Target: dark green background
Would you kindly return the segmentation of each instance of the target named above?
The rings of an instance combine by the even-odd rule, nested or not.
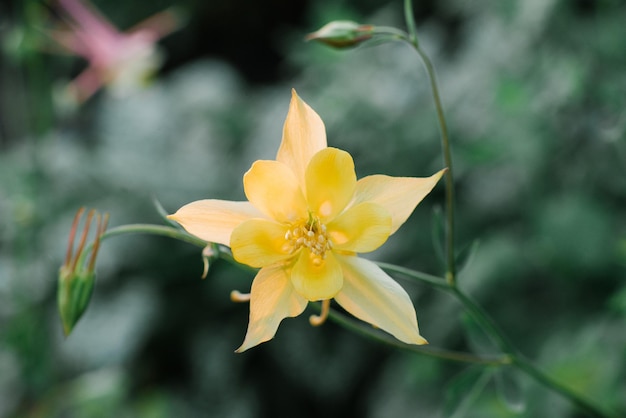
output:
[[[76,110],[56,106],[54,91],[84,68],[82,60],[42,52],[43,33],[54,13],[49,3],[14,1],[0,5],[1,60],[0,65],[0,417],[438,417],[470,391],[475,371],[461,365],[403,353],[352,334],[332,323],[312,329],[306,315],[284,321],[275,339],[243,354],[233,354],[245,335],[248,307],[228,301],[231,289],[248,290],[252,276],[223,262],[215,263],[207,280],[201,281],[202,264],[199,249],[163,238],[141,236],[117,237],[105,243],[98,258],[98,279],[91,306],[71,336],[64,340],[55,305],[56,280],[74,212],[83,204],[111,214],[111,225],[161,221],[150,201],[154,195],[170,213],[187,202],[203,198],[243,199],[241,176],[255,159],[275,157],[292,87],[320,114],[327,127],[329,143],[353,154],[359,178],[375,172],[398,176],[428,176],[443,167],[436,121],[425,72],[415,54],[405,45],[391,44],[340,52],[303,41],[305,34],[336,18],[403,27],[402,1],[365,1],[119,1],[96,1],[97,6],[122,29],[166,7],[176,6],[187,15],[186,25],[160,43],[168,59],[155,81],[143,91],[119,99],[102,92]],[[626,2],[614,0],[415,1],[420,40],[436,65],[452,138],[457,192],[457,237],[460,250],[476,242],[476,251],[459,278],[460,284],[484,306],[522,351],[557,378],[601,405],[626,410],[626,110]],[[526,378],[507,373],[518,385],[488,383],[464,417],[579,417],[567,402]],[[447,295],[419,283],[400,281],[414,299],[422,333],[434,346],[486,354],[494,351],[490,344],[468,336],[460,306]],[[432,233],[443,198],[443,183],[421,203],[404,227],[373,257],[439,275],[443,272]],[[505,403],[501,392],[514,392]],[[524,403],[522,413],[511,407]]]

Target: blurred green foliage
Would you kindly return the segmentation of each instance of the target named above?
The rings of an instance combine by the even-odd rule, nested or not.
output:
[[[161,0],[154,2],[95,2],[121,28],[173,4],[188,12],[188,26],[162,43],[169,58],[160,76],[147,89],[122,99],[102,93],[74,112],[56,107],[53,91],[81,69],[81,61],[47,54],[32,46],[49,18],[36,0],[1,6],[0,122],[0,417],[198,417],[372,417],[442,416],[446,400],[472,388],[459,386],[467,366],[401,353],[355,336],[331,323],[311,329],[305,316],[285,321],[274,340],[239,356],[232,353],[246,333],[248,307],[229,302],[230,289],[247,290],[253,276],[224,263],[215,263],[208,278],[201,282],[202,261],[199,249],[158,237],[124,237],[106,242],[99,254],[97,283],[91,306],[70,337],[64,340],[55,304],[56,280],[73,214],[83,204],[111,214],[111,226],[137,222],[161,222],[150,201],[155,195],[169,211],[199,198],[243,199],[241,176],[255,159],[275,157],[292,86],[325,120],[330,144],[353,153],[359,177],[374,173],[423,177],[442,167],[437,126],[426,77],[418,60],[406,46],[391,44],[339,53],[302,40],[305,34],[336,18],[403,27],[401,1],[295,3],[276,0],[268,4]],[[436,65],[452,138],[456,172],[459,249],[478,241],[476,252],[459,277],[460,285],[478,299],[520,348],[558,379],[602,405],[626,410],[626,99],[626,3],[619,0],[528,0],[515,2],[446,0],[415,3],[421,41]],[[522,376],[514,387],[487,382],[463,415],[469,417],[580,417],[566,401]],[[431,240],[433,209],[444,202],[441,186],[421,204],[408,222],[373,258],[439,274],[443,268]],[[401,281],[414,298],[422,332],[434,346],[490,351],[465,335],[459,306],[448,296],[419,284]],[[517,397],[523,398],[524,408],[514,409]]]

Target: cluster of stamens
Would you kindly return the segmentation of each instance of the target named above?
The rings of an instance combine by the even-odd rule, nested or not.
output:
[[[332,244],[327,235],[326,226],[317,219],[312,218],[305,223],[295,225],[286,232],[285,236],[287,251],[293,254],[301,248],[305,247],[309,250],[312,261],[314,265],[321,265],[326,256],[326,251],[332,249]]]

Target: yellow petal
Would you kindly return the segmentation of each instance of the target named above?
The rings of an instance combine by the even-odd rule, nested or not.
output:
[[[281,321],[287,317],[294,317],[300,315],[306,307],[307,301],[295,291],[286,271],[280,267],[266,267],[259,271],[252,284],[250,306],[250,315],[248,329],[243,343],[236,351],[241,352],[273,338]]]
[[[295,174],[300,184],[304,186],[304,176],[305,170],[309,162],[313,155],[327,146],[325,128],[320,116],[302,100],[298,96],[294,89],[292,91],[292,97],[289,109],[283,130],[283,137],[277,155],[276,160],[282,162],[290,167]]]
[[[241,263],[257,268],[271,265],[291,257],[290,249],[285,238],[287,227],[275,222],[262,219],[252,219],[242,223],[234,229],[231,239],[230,244],[235,260]]]
[[[395,233],[400,226],[404,223],[416,207],[421,201],[434,187],[446,170],[446,168],[427,178],[399,177],[393,177],[382,175],[373,175],[362,178],[357,183],[355,194],[355,198],[352,204],[356,204],[368,201],[380,204],[388,210],[391,216],[392,222],[391,234]]]
[[[225,245],[230,245],[232,230],[243,222],[252,218],[258,218],[264,216],[248,202],[236,202],[210,199],[212,200],[201,200],[192,202],[182,207],[174,214],[167,217],[177,222],[183,226],[189,233],[209,242],[213,242]]]
[[[324,222],[331,220],[342,211],[353,198],[356,185],[356,177],[353,159],[349,153],[335,148],[325,148],[313,156],[306,170],[306,192],[309,208]]]
[[[354,256],[348,256],[336,255],[343,269],[344,275],[344,283],[340,292],[335,296],[335,300],[347,311],[356,317],[377,327],[393,335],[399,340],[409,344],[426,344],[427,342],[419,333],[416,315],[412,302],[404,289],[376,265],[370,261]]]
[[[307,249],[303,249],[300,254],[299,258],[293,268],[291,274],[291,281],[296,291],[302,296],[310,301],[315,301],[333,298],[341,288],[343,283],[343,276],[341,267],[336,259],[330,251],[326,251],[326,258],[319,265],[315,263]]]
[[[249,202],[269,217],[281,223],[292,223],[298,220],[307,218],[307,204],[297,179],[290,168],[286,165],[277,161],[256,161],[244,176],[244,189]]]
[[[349,208],[327,225],[328,230],[328,234],[335,249],[357,252],[370,252],[381,246],[385,242],[389,236],[391,231],[391,218],[387,210],[380,205],[369,202],[365,202]]]

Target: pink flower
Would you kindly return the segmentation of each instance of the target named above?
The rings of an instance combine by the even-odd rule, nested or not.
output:
[[[125,32],[121,32],[115,27],[91,5],[80,0],[55,0],[67,24],[65,27],[50,31],[49,35],[68,52],[82,57],[88,61],[88,67],[70,83],[69,90],[72,96],[80,102],[85,101],[103,86],[111,87],[114,93],[123,93],[139,85],[157,70],[162,60],[156,48],[156,42],[179,27],[179,19],[172,11],[166,10],[147,19]]]

